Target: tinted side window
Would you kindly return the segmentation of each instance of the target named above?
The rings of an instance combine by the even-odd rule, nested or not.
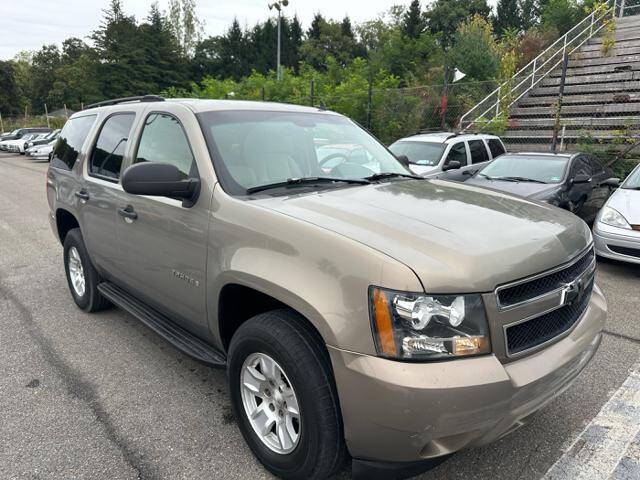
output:
[[[452,161],[456,161],[460,162],[461,166],[467,165],[467,157],[466,150],[464,142],[459,142],[452,146],[448,154],[444,165],[448,165]]]
[[[592,157],[589,160],[592,170],[593,174],[596,175],[604,172],[604,169],[600,162],[596,159]]]
[[[487,151],[484,144],[483,140],[469,140],[469,145],[471,156],[472,164],[474,164],[488,161],[489,160]]]
[[[135,116],[132,112],[131,114],[117,114],[110,117],[105,121],[98,136],[97,141],[92,153],[89,165],[89,174],[112,180],[119,179],[123,156]]]
[[[591,167],[587,160],[583,157],[578,157],[580,158],[575,159],[572,166],[571,171],[571,175],[572,177],[578,174],[585,174],[591,176],[592,172]]]
[[[495,139],[489,139],[488,141],[488,145],[492,155],[494,159],[495,158],[505,153],[505,150],[502,144],[499,140]]]
[[[135,163],[146,162],[168,163],[174,165],[188,177],[197,177],[197,167],[185,133],[181,125],[176,118],[170,115],[161,113],[152,113],[146,119],[137,152]]]
[[[88,134],[96,119],[96,115],[86,115],[88,116],[76,117],[67,121],[59,136],[52,155],[51,166],[62,169],[71,170],[76,162],[80,150]]]

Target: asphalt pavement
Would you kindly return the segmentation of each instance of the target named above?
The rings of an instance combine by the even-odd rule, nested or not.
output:
[[[250,479],[273,478],[255,461],[236,427],[229,400],[224,372],[195,362],[121,310],[114,309],[96,314],[86,314],[75,307],[65,281],[61,247],[50,230],[44,182],[48,163],[0,153],[0,479]],[[640,266],[609,262],[598,262],[597,280],[609,302],[609,317],[604,339],[597,355],[571,388],[534,416],[529,424],[490,446],[462,451],[420,479],[509,479],[572,478],[558,468],[588,430],[614,400],[634,392],[640,351]],[[618,464],[640,450],[640,434],[636,440],[620,447]],[[640,405],[633,404],[624,411],[630,421],[640,426]],[[618,468],[620,479],[636,479],[638,470]],[[350,478],[347,467],[339,478]]]

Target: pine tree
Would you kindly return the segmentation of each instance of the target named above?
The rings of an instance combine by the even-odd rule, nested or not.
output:
[[[320,13],[316,13],[311,23],[311,25],[307,33],[307,38],[312,39],[319,40],[322,32],[322,25],[327,22]]]
[[[402,33],[408,37],[417,39],[425,29],[426,25],[422,14],[419,0],[413,0],[408,9],[404,14],[401,26]]]
[[[520,15],[519,2],[518,0],[499,0],[497,4],[495,17],[493,19],[493,24],[494,30],[498,35],[502,35],[506,30],[513,30],[520,31],[522,27],[522,20]]]
[[[349,17],[345,16],[341,23],[341,32],[343,36],[354,39],[355,37],[352,27],[351,21]]]

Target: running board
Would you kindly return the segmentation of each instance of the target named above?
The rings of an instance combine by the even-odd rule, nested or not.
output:
[[[226,360],[224,354],[175,323],[164,315],[149,307],[119,287],[109,282],[103,282],[98,285],[99,292],[114,304],[132,315],[183,352],[202,362],[219,367],[226,367]]]

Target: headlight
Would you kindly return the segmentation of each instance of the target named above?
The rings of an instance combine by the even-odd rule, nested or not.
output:
[[[631,229],[631,227],[625,217],[616,210],[608,206],[604,206],[599,214],[599,221],[604,224],[620,228]]]
[[[489,332],[481,295],[441,295],[433,296],[421,294],[397,292],[373,287],[370,290],[370,310],[372,327],[377,351],[380,356],[397,359],[418,360],[428,360],[452,358],[491,353]]]

